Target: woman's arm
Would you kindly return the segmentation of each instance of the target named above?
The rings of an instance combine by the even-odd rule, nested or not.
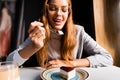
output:
[[[7,57],[7,60],[13,60],[17,62],[17,60],[19,64],[19,61],[25,62],[24,61],[29,58],[34,54],[40,49],[44,46],[45,32],[44,28],[40,26],[43,26],[43,24],[39,22],[35,21],[31,23],[30,26],[29,30],[28,33],[29,31],[29,36],[28,40],[25,41],[20,47],[20,48],[11,53],[10,56]],[[19,57],[20,60],[16,59]]]
[[[22,49],[18,51],[19,55],[23,58],[26,59],[30,57],[40,49],[36,47],[35,47],[32,42],[31,43],[27,45],[27,46]]]
[[[31,43],[31,39],[29,38],[27,38],[19,47],[8,55],[6,60],[9,61],[13,61],[19,64],[20,65],[24,63],[27,59],[26,57],[26,59],[22,58],[19,54],[20,49],[21,50],[29,44]]]
[[[84,43],[83,41],[83,47],[87,52],[90,56],[86,58],[88,59],[90,63],[90,67],[99,67],[97,66],[101,67],[113,65],[113,61],[112,57],[108,51],[102,47],[92,38],[84,31],[84,28],[82,32],[83,38]]]
[[[39,22],[35,21],[31,23],[28,31],[29,32],[29,36],[31,40],[31,43],[19,51],[20,56],[23,58],[25,58],[25,59],[30,57],[40,49],[44,46],[44,42],[43,42],[45,38],[45,29],[42,27],[40,27],[44,25],[43,24]]]
[[[90,65],[90,63],[88,59],[86,58],[82,59],[77,59],[70,61],[68,61],[57,59],[52,60],[47,63],[45,67],[48,68],[60,67],[64,66],[69,67],[89,67]]]

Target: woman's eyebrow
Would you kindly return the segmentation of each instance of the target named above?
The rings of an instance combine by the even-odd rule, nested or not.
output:
[[[48,5],[59,6],[54,3],[48,3]],[[63,5],[60,7],[68,7],[68,5]]]

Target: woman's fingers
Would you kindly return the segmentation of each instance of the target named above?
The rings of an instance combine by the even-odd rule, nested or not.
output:
[[[38,26],[42,27],[43,25],[43,23],[36,21],[32,22],[31,21],[29,28],[28,33],[31,33],[34,29],[36,27],[40,27]]]
[[[45,38],[45,31],[43,30],[36,29],[28,35],[30,36],[28,37],[33,38],[31,37],[41,38],[43,41]]]
[[[40,48],[44,46],[44,44],[43,39],[42,39],[38,37],[32,37],[31,39],[33,42],[35,46],[35,47]]]
[[[42,26],[44,25],[42,23],[35,21],[31,23],[30,26],[29,30],[28,33],[29,31],[29,36],[35,45],[35,46],[39,47],[43,47],[44,43],[43,40],[44,42],[45,36],[45,30]]]
[[[38,32],[37,28],[33,28],[35,29],[33,30],[29,33],[30,37],[34,37]]]
[[[54,59],[56,60],[52,60],[50,61],[46,64],[46,68],[53,68],[58,67],[65,66],[64,62],[61,61],[63,60]]]
[[[44,25],[42,23],[35,21],[31,23],[30,26],[29,30],[28,30],[30,38],[31,37],[35,37],[33,36],[39,37],[43,36],[43,40],[45,37],[45,30],[42,26]]]
[[[54,65],[50,65],[46,67],[47,69],[51,68],[55,68],[60,67],[59,65],[55,64]]]
[[[73,67],[75,67],[68,61],[58,59],[53,60],[49,61],[46,65],[46,68],[51,68],[64,66]]]

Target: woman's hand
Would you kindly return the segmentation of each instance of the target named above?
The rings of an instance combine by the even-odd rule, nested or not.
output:
[[[42,27],[43,25],[41,22],[35,21],[30,24],[28,32],[29,32],[29,36],[32,41],[31,43],[30,43],[18,52],[22,58],[27,59],[29,58],[34,54],[41,48],[44,46],[45,33],[45,29]]]
[[[52,68],[64,66],[71,67],[73,67],[73,65],[68,61],[57,59],[53,60],[52,60],[47,63],[46,63],[45,67],[48,68]]]
[[[36,21],[35,21],[31,23],[28,31],[29,32],[29,36],[31,39],[33,43],[33,45],[35,48],[39,48],[39,49],[44,46],[45,33],[45,29],[41,26],[43,26],[43,23]]]
[[[68,61],[57,59],[49,61],[45,66],[47,68],[51,68],[64,66],[69,67],[89,67],[90,65],[90,63],[88,59],[86,58],[82,58],[84,59],[76,59],[72,61]]]

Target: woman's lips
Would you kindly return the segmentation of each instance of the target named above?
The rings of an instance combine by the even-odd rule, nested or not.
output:
[[[62,20],[54,20],[55,25],[61,25],[62,24]]]

